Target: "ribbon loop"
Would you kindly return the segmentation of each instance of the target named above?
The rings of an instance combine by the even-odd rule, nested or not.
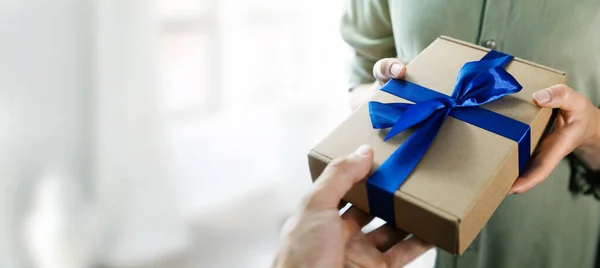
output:
[[[391,79],[381,90],[416,103],[389,103],[369,102],[369,110],[373,128],[378,129],[391,128],[384,140],[384,142],[409,128],[415,127],[418,129],[367,179],[367,193],[371,213],[389,222],[395,220],[393,204],[394,193],[409,176],[426,152],[446,118],[452,116],[469,123],[515,141],[519,144],[519,169],[522,170],[529,158],[530,135],[529,126],[523,123],[496,113],[477,107],[503,97],[520,91],[523,87],[503,68],[512,61],[513,56],[492,50],[479,61],[469,62],[464,65],[458,73],[457,82],[452,95],[448,96],[424,87],[402,80]]]

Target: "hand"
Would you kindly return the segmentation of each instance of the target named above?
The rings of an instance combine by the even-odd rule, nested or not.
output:
[[[406,71],[406,66],[403,62],[396,58],[385,58],[376,62],[373,68],[373,75],[376,79],[376,82],[372,84],[365,84],[355,87],[350,93],[350,106],[352,110],[356,109],[370,98],[374,93],[377,90],[390,79],[398,79],[403,77]]]
[[[345,194],[355,183],[365,178],[370,170],[373,162],[373,153],[371,148],[363,145],[355,152],[344,158],[332,161],[316,181],[313,189],[304,200],[298,212],[290,218],[283,229],[281,247],[273,265],[275,267],[401,267],[410,262],[431,248],[432,246],[415,237],[405,240],[407,233],[387,224],[367,234],[360,230],[374,218],[352,206],[349,210],[340,217],[338,213],[338,205]]]
[[[583,157],[585,163],[597,166],[600,161],[600,110],[582,95],[565,85],[560,84],[539,91],[533,94],[534,101],[538,106],[548,108],[558,108],[559,111],[554,131],[542,141],[539,147],[539,153],[533,160],[531,166],[516,180],[509,193],[523,193],[545,180],[564,157],[574,151],[579,151]]]

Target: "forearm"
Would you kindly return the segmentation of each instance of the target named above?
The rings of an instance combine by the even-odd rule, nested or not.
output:
[[[586,141],[574,151],[575,155],[589,168],[594,171],[600,171],[600,109],[595,108],[595,111],[598,115],[594,117],[599,121],[592,125],[594,135]]]

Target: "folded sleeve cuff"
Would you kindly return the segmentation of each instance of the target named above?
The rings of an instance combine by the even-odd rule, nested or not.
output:
[[[579,194],[587,195],[591,195],[598,200],[600,200],[600,172],[595,172],[590,170],[578,157],[571,153],[567,158],[569,162],[571,169],[571,174],[569,188],[571,192]]]
[[[356,0],[350,0],[345,2],[344,12],[342,18],[340,26],[340,33],[342,38],[351,48],[353,52],[348,68],[349,80],[349,88],[351,89],[361,84],[371,83],[375,81],[372,72],[374,64],[380,59],[390,57],[396,57],[396,52],[387,0],[376,0],[372,1]]]

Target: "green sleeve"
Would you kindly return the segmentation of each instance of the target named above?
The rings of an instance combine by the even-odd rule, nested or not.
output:
[[[349,66],[350,88],[360,84],[375,82],[372,72],[373,66],[378,59],[389,57],[396,57],[396,52],[390,18],[390,14],[387,0],[374,0],[370,1],[362,0],[346,0],[340,30],[343,39],[353,50],[353,56]]]

